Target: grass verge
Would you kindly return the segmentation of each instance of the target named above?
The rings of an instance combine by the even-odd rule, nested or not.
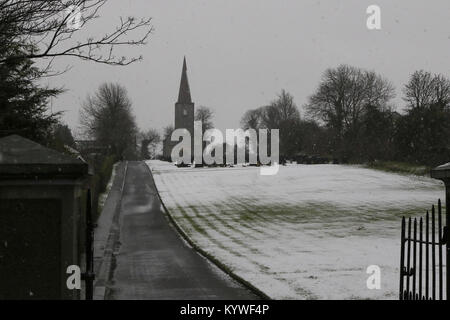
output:
[[[368,168],[390,172],[415,175],[422,176],[430,176],[431,167],[403,162],[385,161],[375,161],[365,164]]]

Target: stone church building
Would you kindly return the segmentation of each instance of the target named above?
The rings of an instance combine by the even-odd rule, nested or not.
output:
[[[187,73],[187,69],[186,58],[184,58],[182,71],[179,92],[178,96],[178,100],[175,104],[175,122],[174,129],[187,129],[191,136],[191,155],[195,154],[194,153],[193,149],[194,147],[194,116],[195,112],[194,107],[194,103],[192,102],[190,90]],[[171,141],[170,136],[167,139],[163,141],[163,156],[165,160],[171,160],[171,153],[174,146],[178,144],[178,141]]]

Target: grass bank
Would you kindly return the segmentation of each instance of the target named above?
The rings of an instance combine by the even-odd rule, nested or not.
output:
[[[368,168],[390,172],[406,174],[410,174],[422,176],[430,176],[431,167],[403,162],[387,161],[374,161],[376,162],[367,163],[366,165]]]

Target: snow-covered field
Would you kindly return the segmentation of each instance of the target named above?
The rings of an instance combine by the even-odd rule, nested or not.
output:
[[[260,176],[258,168],[229,168],[179,169],[168,163],[157,161],[149,161],[157,187],[164,203],[173,217],[194,242],[221,261],[236,273],[275,299],[396,299],[398,292],[400,222],[402,215],[422,216],[438,198],[445,199],[443,184],[429,178],[386,173],[356,166],[328,165],[291,165],[281,168],[277,176]],[[366,270],[369,265],[378,265],[381,269],[381,290],[368,290],[366,283],[367,277]]]

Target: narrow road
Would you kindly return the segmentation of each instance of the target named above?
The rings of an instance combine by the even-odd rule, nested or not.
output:
[[[151,172],[143,162],[129,162],[123,192],[120,216],[120,242],[116,244],[119,249],[113,276],[113,284],[109,295],[109,299],[172,299],[176,300],[191,299],[259,299],[253,293],[236,282],[189,247],[169,223],[166,217],[153,183]]]

